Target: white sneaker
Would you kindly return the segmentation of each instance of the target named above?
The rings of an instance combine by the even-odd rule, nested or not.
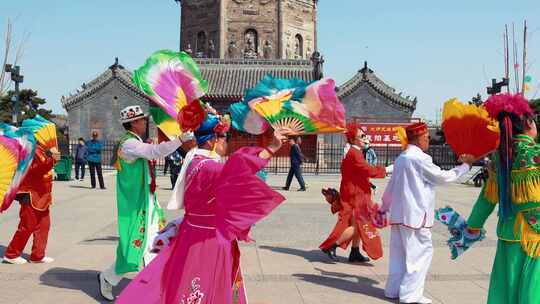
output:
[[[432,304],[432,300],[424,296],[418,301],[412,302],[404,302],[400,301],[399,303],[405,304],[406,303],[423,304]]]
[[[108,282],[107,282],[103,276],[103,273],[99,273],[98,276],[99,287],[102,297],[109,301],[113,301],[115,298],[113,295],[112,291],[112,287],[114,287]]]
[[[34,263],[36,264],[43,263],[47,264],[45,263],[50,263],[54,262],[54,259],[50,257],[45,256],[45,258],[44,256],[41,260],[37,261],[34,261],[30,260],[30,263]]]
[[[27,260],[21,257],[20,256],[12,259],[8,258],[4,256],[3,258],[3,262],[5,263],[12,264],[20,265],[25,264],[28,262]]]

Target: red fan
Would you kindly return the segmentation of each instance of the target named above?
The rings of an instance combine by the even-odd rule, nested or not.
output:
[[[442,126],[446,140],[456,155],[471,154],[477,159],[491,152],[497,148],[499,143],[499,130],[498,123],[489,117],[488,113],[483,107],[474,105],[465,104],[454,98],[447,101],[444,105]]]

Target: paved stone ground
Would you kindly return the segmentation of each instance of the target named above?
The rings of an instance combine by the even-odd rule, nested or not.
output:
[[[394,303],[383,298],[383,289],[388,270],[388,262],[386,257],[372,263],[352,265],[345,262],[349,252],[339,251],[340,259],[339,263],[330,262],[318,249],[319,243],[326,238],[336,221],[320,193],[321,186],[338,186],[339,176],[307,176],[308,192],[284,191],[287,201],[270,216],[255,226],[253,233],[256,243],[242,245],[242,264],[247,283],[249,300],[253,303],[292,304],[369,303]],[[97,273],[108,266],[113,260],[117,237],[115,220],[114,181],[112,174],[108,173],[106,179],[108,190],[93,190],[88,187],[89,182],[56,182],[54,190],[55,204],[52,210],[52,227],[47,254],[57,259],[54,263],[47,265],[24,265],[20,266],[0,264],[0,303],[105,303],[98,294],[96,278]],[[492,216],[487,222],[488,238],[456,261],[451,260],[445,242],[447,235],[443,226],[437,224],[433,229],[435,253],[426,288],[426,295],[434,299],[434,303],[452,304],[485,303],[489,281],[489,275],[496,245],[495,234],[496,217]],[[450,204],[463,214],[468,214],[479,192],[479,188],[455,184],[438,189],[437,206]],[[4,250],[18,224],[18,205],[14,206],[0,217],[0,255]],[[159,177],[159,197],[162,202],[166,202],[170,194],[168,178]],[[285,176],[270,176],[269,183],[278,190],[284,181]],[[388,248],[389,230],[382,231],[386,251]],[[386,181],[374,181],[379,187],[378,200]],[[119,291],[130,281],[126,278],[115,291]],[[167,213],[169,219],[178,215],[173,213]]]

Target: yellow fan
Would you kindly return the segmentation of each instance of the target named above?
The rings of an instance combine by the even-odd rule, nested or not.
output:
[[[39,145],[43,147],[47,150],[58,150],[58,144],[57,139],[56,128],[55,124],[45,119],[39,115],[35,115],[37,116],[32,119],[24,120],[22,124],[22,128],[26,128],[30,130],[34,133],[35,138]]]
[[[0,206],[4,203],[4,198],[8,193],[10,189],[12,184],[13,178],[17,169],[18,163],[18,156],[14,153],[17,153],[11,149],[2,141],[0,141],[0,168],[2,168],[0,171]]]

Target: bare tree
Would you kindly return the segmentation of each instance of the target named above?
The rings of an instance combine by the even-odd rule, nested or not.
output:
[[[7,21],[5,36],[4,35],[5,48],[3,51],[3,58],[0,56],[2,64],[0,68],[0,97],[7,93],[10,88],[11,83],[10,79],[5,71],[5,66],[9,61],[12,54],[13,49],[15,49],[15,54],[13,60],[13,65],[17,65],[24,54],[25,47],[28,41],[30,35],[27,31],[22,35],[22,39],[14,47],[13,45],[14,41],[13,36],[13,23],[9,18]]]
[[[12,35],[12,24],[10,18],[7,21],[7,26],[5,35],[4,39],[5,45],[5,49],[3,53],[3,57],[1,69],[0,74],[0,96],[2,96],[6,93],[9,88],[10,84],[10,79],[6,77],[5,66],[7,63],[10,53],[11,49]]]

